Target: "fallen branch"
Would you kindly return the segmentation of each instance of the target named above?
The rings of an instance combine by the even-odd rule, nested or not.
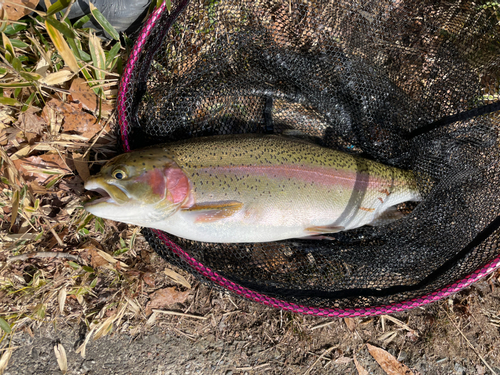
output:
[[[31,252],[33,253],[28,253],[10,257],[8,258],[7,263],[18,261],[23,261],[28,259],[37,258],[62,258],[77,262],[80,260],[78,256],[67,253],[61,252]]]

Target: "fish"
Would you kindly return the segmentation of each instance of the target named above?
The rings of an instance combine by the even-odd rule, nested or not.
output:
[[[190,139],[151,147],[122,154],[108,161],[97,175],[91,177],[84,185],[87,190],[100,192],[103,197],[85,204],[85,209],[97,217],[160,230],[188,240],[218,243],[245,243],[268,242],[297,238],[319,238],[337,232],[399,219],[401,215],[395,208],[399,203],[422,200],[413,171],[385,165],[369,159],[324,147],[308,141],[276,135],[220,135]]]

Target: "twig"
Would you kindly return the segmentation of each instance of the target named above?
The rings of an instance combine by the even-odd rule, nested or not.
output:
[[[79,257],[78,256],[67,253],[61,252],[33,252],[31,253],[23,254],[11,257],[8,258],[7,262],[9,263],[17,261],[30,259],[33,258],[64,258],[73,261],[77,262],[79,261]]]
[[[227,295],[227,296],[229,300],[235,308],[239,310],[239,308],[233,300],[232,300],[230,295]]]
[[[257,370],[270,366],[270,364],[269,363],[265,363],[260,365],[255,366],[237,367],[236,366],[235,370],[240,371],[248,371]]]
[[[68,6],[67,7],[65,12],[64,15],[60,21],[61,22],[63,22],[68,16],[72,6],[73,6],[74,2],[75,2],[75,0],[71,0]]]
[[[328,349],[325,350],[310,367],[305,371],[303,375],[308,375],[310,372],[318,362],[322,361],[320,360],[322,359],[333,350],[339,347],[337,346],[333,346]]]
[[[199,316],[195,315],[182,313],[174,311],[164,310],[152,309],[153,312],[155,312],[170,315],[182,316],[183,317],[197,319],[202,320],[206,320],[209,318],[207,317]]]
[[[224,352],[217,362],[213,370],[212,374],[215,374],[218,367],[220,363],[226,354],[226,352]]]
[[[497,375],[498,375],[496,371],[490,366],[467,338],[457,325],[455,323],[452,319],[451,317],[445,309],[441,306],[440,306],[454,326],[465,340],[470,347],[476,354],[491,372],[492,374]]]
[[[222,316],[227,316],[232,314],[241,312],[241,310],[233,310],[235,311],[230,311],[222,314]]]
[[[105,129],[107,124],[114,118],[114,111],[109,117],[105,123],[102,127],[98,134],[94,136],[94,139],[92,143],[87,149],[83,155],[82,158],[83,161],[85,159],[87,155],[96,143],[100,138]]]
[[[64,243],[60,237],[58,235],[50,224],[47,219],[43,218],[45,222],[49,227],[50,232],[53,234],[57,241],[59,245],[59,246],[64,247]]]
[[[325,323],[321,324],[320,324],[311,328],[311,330],[313,330],[325,327],[332,324],[337,321],[332,321],[328,322]]]
[[[413,329],[403,322],[389,315],[383,315],[384,318],[389,320],[398,325],[404,329],[405,329],[413,334],[417,337],[419,337],[419,335],[417,331]]]
[[[190,340],[194,342],[196,341],[196,337],[193,335],[188,334],[174,327],[173,326],[173,330],[178,333],[184,336]]]

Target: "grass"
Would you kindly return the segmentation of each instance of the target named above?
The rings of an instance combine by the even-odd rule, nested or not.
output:
[[[45,12],[34,12],[19,20],[5,21],[1,24],[2,40],[0,48],[0,167],[1,173],[0,190],[0,306],[0,345],[17,331],[48,322],[84,322],[95,339],[101,337],[127,319],[145,323],[144,307],[149,289],[173,284],[173,279],[162,272],[164,266],[153,267],[150,262],[156,255],[148,252],[142,238],[138,238],[139,229],[117,224],[92,216],[83,209],[82,203],[87,197],[82,189],[84,180],[117,150],[115,137],[111,130],[116,120],[113,112],[120,74],[130,46],[128,38],[121,38],[96,8],[91,12],[113,39],[107,40],[97,37],[94,30],[81,28],[89,16],[72,23],[64,17],[69,2],[58,1]],[[139,261],[137,256],[140,251],[145,252]]]

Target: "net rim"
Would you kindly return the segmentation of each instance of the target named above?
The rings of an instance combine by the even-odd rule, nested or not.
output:
[[[350,309],[334,308],[325,308],[295,304],[259,293],[229,280],[204,265],[191,256],[178,245],[171,240],[165,232],[154,229],[152,231],[163,244],[198,273],[214,283],[242,297],[264,305],[300,314],[327,317],[358,317],[387,314],[404,311],[423,306],[447,297],[464,289],[500,268],[500,254],[494,259],[470,274],[459,280],[435,291],[415,298],[391,304],[376,306],[354,308]],[[130,94],[130,87],[138,61],[151,33],[163,14],[167,11],[166,2],[162,2],[161,6],[151,13],[140,32],[132,49],[121,78],[117,98],[117,116],[123,148],[125,152],[131,151],[128,130],[130,123],[128,116],[133,114],[128,113],[126,101]],[[186,6],[189,0],[183,0],[171,14],[177,12]]]

